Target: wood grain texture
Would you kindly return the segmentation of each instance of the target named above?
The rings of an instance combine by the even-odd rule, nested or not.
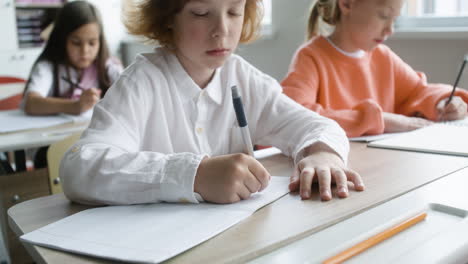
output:
[[[297,194],[290,194],[259,210],[255,214],[224,232],[170,260],[169,263],[239,263],[244,262],[298,240],[366,210],[445,176],[468,166],[468,159],[459,157],[420,153],[367,148],[365,144],[357,143],[352,143],[349,165],[361,174],[366,185],[366,191],[360,192],[350,191],[350,196],[345,199],[338,199],[334,194],[334,199],[328,202],[321,202],[316,187],[311,199],[303,202]],[[8,212],[10,224],[18,235],[29,232],[89,207],[70,203],[63,195],[59,194],[30,201],[17,205]],[[86,263],[105,263],[104,260],[92,259],[38,247],[28,246],[38,262],[59,263],[81,262]],[[288,158],[279,154],[262,161],[272,175],[289,176],[292,170],[291,163]]]

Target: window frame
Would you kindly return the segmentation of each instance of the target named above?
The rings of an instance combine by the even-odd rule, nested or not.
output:
[[[272,12],[273,6],[273,1],[271,0],[263,0],[263,2],[269,1],[268,2],[270,3],[268,4],[270,8],[264,8],[264,17],[261,24],[261,37],[263,38],[267,38],[272,37],[273,33],[273,10]],[[269,16],[269,21],[265,22],[267,16]],[[264,7],[266,6],[265,2],[264,4]]]
[[[443,38],[468,39],[468,16],[454,16],[450,17],[446,16],[432,16],[428,15],[419,17],[415,16],[406,16],[405,14],[398,18],[395,24],[395,32],[396,37],[426,38]]]

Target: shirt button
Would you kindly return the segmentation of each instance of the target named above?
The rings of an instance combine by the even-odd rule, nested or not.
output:
[[[196,129],[197,133],[201,134],[202,132],[203,134],[203,128],[199,127]]]

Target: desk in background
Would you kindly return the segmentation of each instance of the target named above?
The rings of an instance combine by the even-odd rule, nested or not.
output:
[[[12,174],[0,175],[0,211],[6,216],[6,210],[12,206],[21,202],[35,198],[45,196],[51,194],[51,184],[54,184],[49,179],[48,169],[37,169],[39,170],[17,172]],[[52,127],[7,133],[0,133],[0,152],[24,150],[25,149],[47,146],[68,136],[72,133],[83,130],[87,127],[88,122],[83,122],[79,123],[70,123]],[[22,263],[26,262],[27,254],[16,236],[9,228],[4,228],[7,230],[6,235],[6,240],[10,252],[10,256],[13,262]],[[6,217],[2,221],[6,223]]]
[[[301,201],[297,194],[290,194],[263,208],[244,221],[207,241],[170,260],[169,263],[202,263],[245,262],[323,230],[333,225],[388,201],[453,173],[468,166],[468,159],[459,157],[366,148],[365,144],[351,143],[350,166],[362,174],[367,188],[365,192],[351,192],[347,199],[334,199],[328,202],[320,202],[317,189],[310,201]],[[10,226],[18,236],[59,220],[90,207],[69,202],[62,193],[29,201],[16,205],[8,211]],[[37,262],[42,263],[110,263],[110,261],[73,254],[27,244],[26,248]],[[291,171],[291,161],[278,153],[260,160],[272,175],[290,176]],[[436,168],[427,166],[435,163],[439,164]]]

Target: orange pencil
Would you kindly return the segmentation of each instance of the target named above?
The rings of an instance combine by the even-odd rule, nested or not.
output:
[[[423,212],[404,221],[365,240],[345,250],[334,256],[329,258],[322,263],[325,264],[331,264],[340,263],[354,256],[375,245],[385,240],[406,229],[425,219],[428,213]]]

